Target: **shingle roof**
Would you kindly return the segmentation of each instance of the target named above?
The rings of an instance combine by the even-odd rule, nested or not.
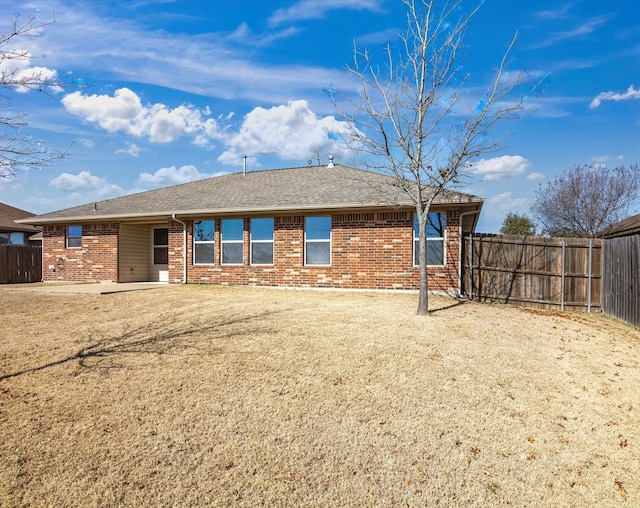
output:
[[[597,236],[601,238],[608,239],[619,237],[635,235],[636,234],[640,234],[640,214],[627,218],[606,228],[598,233]]]
[[[332,167],[319,166],[235,173],[102,201],[37,216],[27,220],[31,224],[62,223],[76,221],[90,221],[138,218],[168,217],[172,214],[198,216],[249,213],[273,213],[291,211],[309,212],[315,210],[330,210],[386,207],[393,206],[411,206],[410,199],[394,184],[394,179],[381,174],[340,165]],[[482,205],[483,198],[457,192],[447,191],[438,196],[435,204],[457,204]]]
[[[0,230],[7,231],[12,231],[34,233],[39,231],[39,228],[22,224],[18,224],[14,221],[21,219],[26,219],[34,216],[34,214],[11,206],[0,202]]]

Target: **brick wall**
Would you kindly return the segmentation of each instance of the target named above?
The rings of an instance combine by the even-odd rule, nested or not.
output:
[[[50,282],[60,281],[79,282],[118,281],[118,237],[119,223],[110,224],[86,224],[82,226],[82,248],[66,248],[66,226],[45,226],[43,230],[43,280]]]
[[[193,220],[186,221],[187,283],[210,283],[228,285],[282,286],[295,287],[327,287],[369,289],[417,289],[419,285],[418,267],[413,266],[413,216],[411,212],[400,211],[332,214],[331,266],[304,266],[304,215],[278,216],[274,217],[274,265],[250,265],[250,245],[249,218],[244,219],[244,264],[236,266],[220,264],[220,219],[216,219],[214,252],[215,262],[211,265],[193,265]],[[89,282],[102,281],[118,281],[118,223],[83,225],[82,249],[70,249],[66,247],[66,226],[45,226],[43,233],[43,280],[49,281]],[[447,265],[428,268],[430,289],[448,291],[458,289],[459,210],[448,210],[446,214],[447,225],[445,253]],[[169,283],[182,283],[184,275],[184,240],[183,225],[177,221],[169,220]]]
[[[249,263],[250,255],[249,220],[245,218],[244,231],[244,262],[242,266],[220,265],[220,220],[216,220],[214,256],[214,265],[193,265],[193,221],[188,221],[187,248],[187,279],[189,283],[208,283],[238,285],[305,287],[329,287],[367,289],[416,289],[420,286],[418,268],[413,266],[413,216],[411,212],[395,211],[391,212],[366,212],[332,215],[332,253],[331,266],[304,266],[304,216],[279,216],[274,218],[274,266],[256,266]],[[459,210],[451,210],[446,213],[447,225],[445,254],[448,264],[443,267],[428,267],[430,290],[448,291],[457,289],[458,283],[459,232],[458,222]],[[182,224],[175,228],[177,235],[171,234],[175,226],[175,222],[170,228],[170,252],[182,252]],[[183,274],[182,255],[179,259],[173,259],[170,268],[170,282],[181,282]],[[173,247],[171,241],[180,241],[180,247]]]

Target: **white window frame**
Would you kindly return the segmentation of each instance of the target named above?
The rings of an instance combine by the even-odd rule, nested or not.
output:
[[[156,227],[152,228],[152,253],[151,251],[152,259],[152,264],[155,266],[167,266],[169,263],[169,228],[163,226],[161,227]],[[167,230],[167,243],[165,244],[156,243],[156,236],[155,232],[159,230]],[[156,264],[156,252],[166,252],[166,258],[166,263],[161,262]],[[164,258],[165,256],[163,253],[162,257]]]
[[[305,219],[304,242],[304,266],[331,266],[332,260],[332,237],[333,223],[332,218],[329,214],[329,216],[306,216]],[[307,239],[307,221],[310,219],[316,219],[319,218],[329,218],[329,239]],[[311,243],[328,243],[329,247],[329,261],[327,264],[323,263],[308,263],[307,258],[307,253],[308,249],[307,246]]]
[[[82,249],[82,243],[83,229],[82,225],[76,225],[68,225],[66,228],[66,239],[65,244],[67,249]],[[80,235],[71,235],[71,228],[80,228]],[[80,245],[70,245],[70,239],[79,239]]]
[[[243,266],[244,262],[244,219],[222,219],[220,227],[221,246],[220,259],[221,265]],[[225,240],[223,232],[223,225],[225,221],[241,221],[243,226],[242,227],[242,240]],[[236,263],[224,262],[224,244],[238,244],[242,246],[242,258],[240,262]]]
[[[447,246],[446,237],[447,232],[446,221],[446,216],[445,212],[429,212],[429,215],[436,214],[442,215],[444,222],[444,229],[442,237],[431,237],[427,236],[427,254],[428,252],[428,246],[429,242],[442,242],[442,263],[438,264],[428,264],[428,254],[427,257],[427,266],[432,266],[437,267],[446,266],[446,250]],[[417,255],[419,240],[418,232],[416,227],[417,215],[414,213],[413,240],[414,240],[413,247],[413,261],[414,267],[419,266],[419,260]]]
[[[254,218],[250,219],[250,264],[258,266],[273,266],[275,263],[274,234],[275,236],[275,222],[274,218],[268,217],[266,218]],[[264,219],[270,219],[272,223],[271,236],[271,240],[253,240],[253,220],[262,220]],[[254,244],[271,244],[272,250],[272,263],[255,263],[253,259],[253,248]]]
[[[215,239],[216,223],[215,219],[202,219],[200,220],[194,220],[193,225],[193,241],[192,264],[199,266],[206,265],[215,265]],[[213,240],[196,240],[196,222],[213,222]],[[213,247],[213,259],[209,262],[196,262],[196,245],[204,245],[206,244],[211,244]]]

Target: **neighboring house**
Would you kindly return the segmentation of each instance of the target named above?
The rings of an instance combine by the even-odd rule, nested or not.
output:
[[[419,281],[416,253],[417,240],[412,204],[389,176],[330,163],[326,166],[241,172],[89,204],[25,219],[22,223],[43,226],[43,281],[97,281],[165,281],[171,283],[208,283],[238,285],[380,289],[418,289]],[[428,236],[429,277],[432,290],[456,291],[459,283],[460,235],[473,232],[484,199],[463,193],[443,191],[433,204]]]
[[[34,216],[34,214],[8,205],[0,202],[0,245],[40,245],[39,236],[36,236],[41,232],[41,228],[15,222],[21,219],[26,219]]]
[[[627,218],[612,225],[597,233],[597,237],[605,239],[609,239],[630,236],[640,234],[640,214],[638,214]]]

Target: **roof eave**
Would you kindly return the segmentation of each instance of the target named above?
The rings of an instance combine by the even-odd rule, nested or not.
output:
[[[167,220],[173,216],[200,216],[223,215],[263,214],[267,213],[276,214],[296,212],[300,213],[325,211],[371,209],[387,209],[392,208],[401,209],[412,208],[413,204],[409,202],[402,202],[396,204],[374,202],[370,203],[342,203],[311,205],[293,205],[289,206],[244,208],[213,208],[201,209],[167,210],[155,212],[133,213],[103,214],[94,213],[81,215],[73,215],[47,218],[38,216],[17,220],[16,222],[35,226],[89,222],[128,221],[153,220]],[[463,199],[457,199],[439,200],[433,204],[438,207],[450,205],[455,206],[478,205],[481,209],[484,199],[473,196]]]

